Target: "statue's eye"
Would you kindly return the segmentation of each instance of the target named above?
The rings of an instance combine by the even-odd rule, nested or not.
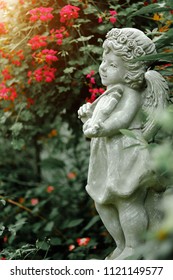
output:
[[[110,66],[114,68],[117,68],[117,65],[113,63],[111,63]]]

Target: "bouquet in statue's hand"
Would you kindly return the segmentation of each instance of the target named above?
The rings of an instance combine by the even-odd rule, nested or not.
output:
[[[83,129],[83,131],[85,136],[90,138],[93,137],[98,137],[102,130],[104,126],[104,124],[101,119],[98,121],[99,122],[93,125],[90,125],[91,121],[90,119],[84,124]]]

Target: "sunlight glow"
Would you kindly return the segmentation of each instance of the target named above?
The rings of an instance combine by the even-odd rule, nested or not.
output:
[[[15,9],[17,4],[19,3],[19,0],[2,0],[2,1],[0,0],[0,14],[1,22],[3,18],[3,21],[6,21],[4,22],[8,21],[11,15],[11,13],[10,12],[14,10],[12,9]]]

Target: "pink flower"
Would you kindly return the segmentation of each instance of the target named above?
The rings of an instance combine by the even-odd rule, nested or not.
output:
[[[65,23],[67,25],[71,25],[73,24],[73,20],[78,18],[79,16],[78,11],[79,13],[80,8],[77,7],[72,5],[66,5],[61,9],[60,14],[60,21],[61,23]]]
[[[4,243],[7,243],[8,241],[8,237],[5,235],[3,239]]]
[[[90,242],[91,238],[87,237],[83,238],[79,238],[76,240],[79,247],[80,246],[85,246]]]
[[[45,57],[46,62],[49,63],[54,62],[52,61],[56,61],[59,59],[54,55],[58,52],[51,49],[49,50],[50,49],[46,49],[42,51],[42,53]]]
[[[6,28],[4,23],[2,22],[0,22],[0,34],[2,34],[3,35],[8,33],[7,29]]]
[[[48,37],[44,36],[37,35],[35,36],[31,39],[28,41],[28,43],[31,47],[32,50],[35,50],[40,48],[43,47],[47,46],[47,41],[46,43],[47,38]]]
[[[74,244],[70,244],[72,245],[69,245],[68,249],[70,250],[68,251],[71,251],[75,249],[75,245]]]
[[[55,188],[52,186],[48,186],[47,189],[48,194],[49,193],[53,192]]]
[[[37,69],[33,72],[29,71],[28,74],[29,79],[28,81],[29,85],[33,80],[36,80],[38,82],[48,82],[48,83],[52,82],[55,78],[55,74],[57,70],[56,68],[52,68],[46,65],[45,65],[42,67]]]
[[[4,81],[9,80],[12,78],[12,77],[8,69],[9,68],[5,68],[2,70],[2,74],[4,77]]]
[[[53,11],[53,8],[49,7],[48,8],[42,7],[38,7],[40,8],[36,8],[29,11],[29,14],[31,15],[30,17],[30,21],[32,22],[36,22],[34,21],[40,20],[44,22],[52,20],[54,17],[51,12]]]
[[[117,20],[117,19],[113,17],[109,17],[111,18],[109,19],[112,24],[114,24]]]
[[[50,36],[50,40],[55,41],[56,41],[57,45],[62,45],[63,41],[64,38],[69,36],[69,34],[66,30],[65,27],[61,27],[60,29],[53,29],[50,31],[51,35]]]
[[[77,176],[75,172],[70,172],[67,174],[67,178],[72,180],[76,178],[76,176]]]
[[[96,78],[92,77],[91,76],[90,81],[93,85],[94,84],[96,83],[95,80],[95,79]]]
[[[31,201],[31,205],[34,206],[38,204],[39,202],[40,201],[36,198],[32,198]]]
[[[95,71],[93,70],[91,70],[89,74],[86,75],[86,78],[90,78],[95,75]]]
[[[99,17],[98,19],[98,23],[102,23],[103,21],[102,17]]]
[[[0,86],[0,99],[8,100],[15,101],[13,100],[17,98],[17,94],[16,90],[14,86],[8,87],[4,84],[6,83],[1,83]]]
[[[113,16],[117,15],[117,12],[114,10],[110,10],[109,12],[111,16]]]
[[[41,63],[45,61],[49,64],[53,64],[51,63],[54,62],[58,60],[58,58],[56,56],[57,51],[55,51],[52,49],[45,49],[41,51],[42,52],[36,53],[36,52],[32,55],[38,63]]]

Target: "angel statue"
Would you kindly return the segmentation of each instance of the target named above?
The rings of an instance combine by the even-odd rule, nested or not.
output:
[[[157,205],[164,191],[157,180],[157,177],[153,169],[151,154],[148,149],[148,143],[150,142],[157,130],[157,118],[167,105],[168,93],[168,87],[166,82],[162,76],[157,72],[149,69],[149,63],[138,58],[156,53],[155,44],[140,30],[133,28],[113,28],[107,33],[106,38],[103,44],[103,56],[99,71],[102,84],[106,87],[106,91],[101,95],[92,103],[87,103],[80,107],[77,114],[83,123],[83,130],[84,134],[87,138],[91,138],[90,158],[86,190],[93,200],[100,217],[108,231],[113,238],[116,244],[115,250],[105,258],[110,260],[119,259],[121,260],[129,258],[134,254],[135,250],[143,241],[144,233],[150,228],[156,227],[159,223],[160,215]]]

